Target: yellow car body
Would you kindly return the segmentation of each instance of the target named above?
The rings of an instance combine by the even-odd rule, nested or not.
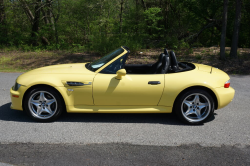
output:
[[[127,50],[121,47],[125,51],[95,71],[91,71],[87,69],[85,63],[67,64],[44,67],[33,70],[23,74],[17,78],[16,82],[21,85],[17,91],[10,89],[11,101],[12,101],[11,108],[18,110],[23,110],[24,98],[28,90],[35,86],[42,85],[50,86],[60,93],[64,101],[67,112],[72,113],[171,113],[176,99],[184,90],[193,87],[199,87],[209,91],[213,97],[215,102],[215,109],[220,109],[228,104],[232,101],[235,92],[233,88],[224,88],[224,83],[230,79],[228,75],[219,69],[204,65],[196,64],[193,70],[177,73],[155,74],[125,74],[120,80],[116,78],[118,74],[109,74],[99,73],[101,71],[113,62],[127,53]],[[66,81],[75,82],[79,82],[84,84],[84,86],[69,86]],[[160,81],[162,84],[152,85],[147,83],[150,81]]]

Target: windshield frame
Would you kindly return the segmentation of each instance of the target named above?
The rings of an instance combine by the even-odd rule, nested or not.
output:
[[[101,58],[91,63],[86,64],[86,68],[94,72],[98,73],[105,68],[110,64],[119,58],[127,53],[128,53],[127,49],[123,48],[123,46],[120,46],[122,47],[115,49],[117,50],[114,50],[111,52],[107,54]],[[91,66],[92,64],[93,66],[93,63],[100,61],[101,61],[101,60],[106,58],[106,56],[108,56],[119,49],[121,49],[119,48],[123,49],[123,52],[122,52],[108,61],[104,64],[99,67],[99,68],[97,67],[96,69]]]

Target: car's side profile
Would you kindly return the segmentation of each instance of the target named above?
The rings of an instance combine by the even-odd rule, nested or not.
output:
[[[18,110],[24,110],[29,116],[38,121],[44,122],[53,121],[57,119],[64,110],[70,113],[168,113],[175,112],[180,119],[189,124],[197,124],[202,123],[208,119],[213,113],[215,109],[219,109],[225,106],[231,102],[234,96],[235,91],[230,86],[230,79],[228,75],[219,69],[204,65],[184,62],[177,62],[174,52],[171,51],[169,56],[167,49],[159,56],[159,60],[155,64],[149,65],[125,65],[130,50],[126,47],[121,47],[98,60],[94,62],[90,63],[67,64],[50,66],[37,69],[25,73],[18,77],[15,84],[10,90],[12,103],[11,108]]]

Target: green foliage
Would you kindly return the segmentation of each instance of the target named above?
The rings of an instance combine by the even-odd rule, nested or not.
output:
[[[195,58],[198,60],[201,60],[202,59],[202,55],[198,54],[196,56],[195,54]]]
[[[179,47],[180,49],[185,48],[189,48],[189,44],[183,40],[182,39],[179,43]]]
[[[155,7],[151,8],[150,8],[144,12],[146,26],[148,29],[149,34],[153,37],[157,37],[159,36],[161,31],[163,28],[164,27],[159,24],[159,21],[163,20],[163,18],[160,12],[161,12],[161,8]]]
[[[92,38],[91,37],[91,41],[88,46],[87,44],[88,51],[89,51],[93,50],[102,54],[109,52],[113,50],[118,47],[123,46],[129,46],[130,50],[133,51],[143,48],[144,46],[142,43],[141,38],[137,36],[132,36],[128,34],[124,33],[125,34],[120,34],[109,36],[107,36],[103,34],[99,36],[97,35]]]
[[[142,1],[128,0],[124,1],[121,12],[121,0],[111,0],[107,1],[101,0],[79,0],[75,1],[61,0],[54,0],[50,7],[43,2],[47,1],[41,1],[42,10],[40,15],[38,32],[34,32],[37,39],[38,45],[32,47],[32,41],[31,37],[32,29],[32,23],[27,16],[21,1],[12,1],[4,0],[6,20],[0,24],[0,48],[20,49],[24,51],[35,51],[39,52],[45,50],[68,50],[72,52],[94,51],[104,53],[122,45],[126,45],[133,50],[137,50],[141,48],[167,47],[174,50],[193,47],[204,47],[217,45],[220,41],[222,11],[223,1],[197,0],[191,0],[159,1],[147,0],[144,5]],[[250,47],[250,32],[249,28],[250,22],[250,0],[243,0],[241,28],[239,38],[239,47]],[[232,34],[235,14],[235,1],[229,1],[228,20],[228,29],[226,41],[227,46],[231,45]],[[35,7],[35,0],[25,0],[34,16]],[[51,15],[44,15],[51,10]],[[47,39],[48,43],[45,42],[41,39]],[[210,24],[214,25],[206,28]]]

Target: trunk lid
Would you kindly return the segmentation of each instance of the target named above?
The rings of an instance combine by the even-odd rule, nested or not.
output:
[[[207,65],[199,64],[195,64],[195,66],[199,69],[197,70],[203,71],[208,73],[212,73],[212,67]]]

